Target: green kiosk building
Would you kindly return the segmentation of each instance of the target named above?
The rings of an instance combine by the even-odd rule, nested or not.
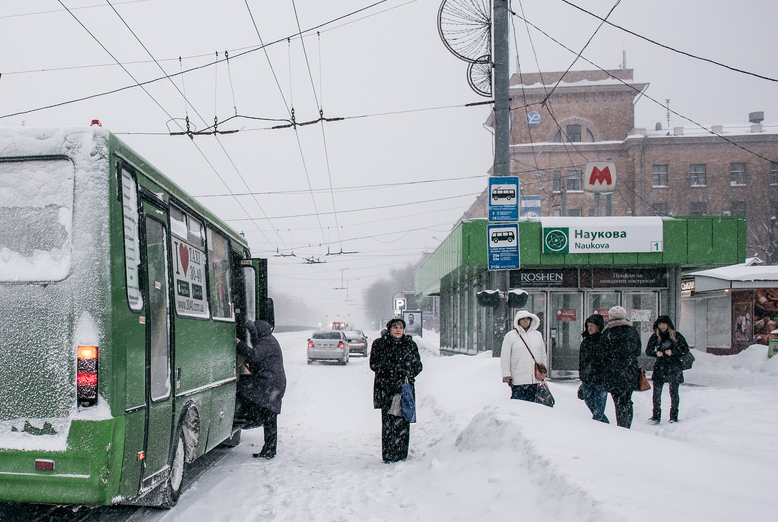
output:
[[[584,321],[590,314],[599,313],[606,317],[608,309],[616,305],[623,306],[641,335],[644,347],[651,333],[651,328],[658,315],[669,315],[678,321],[681,308],[681,281],[683,273],[744,262],[746,254],[746,220],[742,217],[717,216],[713,217],[549,217],[523,219],[513,223],[490,224],[486,219],[461,221],[415,273],[416,294],[440,297],[440,347],[442,353],[474,354],[489,350],[498,356],[505,327],[510,328],[517,308],[509,306],[506,297],[510,291],[523,290],[529,295],[524,307],[541,318],[540,329],[549,352],[550,376],[560,378],[577,377],[579,348]],[[497,307],[478,305],[479,292],[499,290]],[[514,265],[505,268],[499,265],[507,260]]]

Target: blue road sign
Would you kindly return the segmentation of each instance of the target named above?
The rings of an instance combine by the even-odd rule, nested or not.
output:
[[[503,225],[497,224],[487,226],[488,252],[488,270],[520,269],[519,246],[519,235],[518,224],[505,224]]]
[[[519,212],[519,178],[515,176],[496,176],[489,179],[489,222],[512,222],[518,220]]]
[[[527,114],[526,118],[527,126],[534,127],[538,126],[541,122],[541,116],[539,112],[535,111],[532,111]]]

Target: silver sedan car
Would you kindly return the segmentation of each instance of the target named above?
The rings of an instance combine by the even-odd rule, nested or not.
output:
[[[336,361],[343,365],[349,364],[349,346],[347,338],[345,334],[342,330],[320,330],[314,332],[308,340],[307,347],[307,356],[308,364],[310,364],[315,360],[327,360]]]
[[[362,330],[346,330],[345,332],[349,346],[350,353],[355,353],[360,354],[364,357],[368,357],[368,339]]]

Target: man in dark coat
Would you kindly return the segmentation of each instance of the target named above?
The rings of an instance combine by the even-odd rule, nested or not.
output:
[[[632,392],[637,389],[639,384],[639,368],[637,359],[641,352],[641,340],[639,334],[630,321],[626,319],[626,310],[620,306],[614,306],[608,311],[609,321],[603,331],[607,361],[604,378],[606,388],[613,398],[616,412],[617,425],[621,427],[630,428],[633,417],[633,403],[631,399]]]
[[[240,377],[237,393],[247,411],[247,427],[264,426],[264,445],[260,453],[255,453],[254,457],[270,459],[276,455],[277,447],[277,417],[281,410],[282,401],[286,387],[286,381],[281,348],[278,342],[272,334],[272,328],[266,321],[258,320],[254,322],[247,321],[246,328],[250,335],[252,347],[238,338],[237,352],[244,357],[251,375]]]
[[[684,379],[681,358],[689,353],[689,345],[681,333],[676,331],[672,321],[669,316],[663,315],[658,317],[653,326],[654,332],[648,341],[645,353],[649,356],[657,358],[653,370],[652,379],[654,383],[653,392],[653,414],[649,421],[656,423],[660,422],[661,416],[661,397],[664,383],[668,383],[671,399],[670,422],[677,422],[679,410],[679,388]]]
[[[390,413],[393,397],[401,392],[401,385],[407,380],[413,386],[416,377],[422,370],[422,364],[417,346],[410,336],[404,334],[405,323],[402,319],[396,318],[389,321],[381,337],[373,341],[370,357],[370,368],[375,372],[374,387],[374,408],[382,410],[382,455],[384,462],[395,462],[407,459],[409,444],[410,424],[401,416],[396,416]]]
[[[606,348],[602,333],[605,323],[603,316],[599,314],[594,314],[586,319],[582,335],[583,339],[580,346],[579,359],[579,377],[582,383],[581,388],[583,400],[592,413],[593,419],[605,423],[610,423],[604,412],[607,400],[607,391],[604,384],[607,359]]]

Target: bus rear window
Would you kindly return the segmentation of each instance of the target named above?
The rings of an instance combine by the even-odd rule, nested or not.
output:
[[[71,244],[74,180],[74,166],[69,159],[43,159],[39,160],[0,160],[0,251],[0,282],[15,282],[57,281],[66,278],[71,268]]]

